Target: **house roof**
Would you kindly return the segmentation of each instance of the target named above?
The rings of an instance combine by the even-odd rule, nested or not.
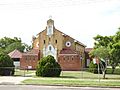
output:
[[[94,48],[85,48],[85,52],[89,52]]]
[[[22,58],[22,53],[16,49],[15,50],[9,53],[8,55],[12,58]]]
[[[33,49],[27,52],[23,53],[23,55],[38,55],[39,51],[39,49]]]
[[[73,55],[78,55],[77,51],[73,50],[69,48],[63,48],[60,52],[59,56],[60,55],[68,55],[66,54]]]

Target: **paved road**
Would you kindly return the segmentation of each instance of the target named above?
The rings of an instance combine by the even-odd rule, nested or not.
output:
[[[42,86],[28,85],[0,85],[0,90],[120,90],[120,88],[104,88],[90,87],[73,87],[59,86]]]

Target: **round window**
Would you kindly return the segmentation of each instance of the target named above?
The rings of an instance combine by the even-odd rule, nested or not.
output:
[[[71,46],[71,42],[69,41],[67,41],[66,44],[67,47],[70,47]]]

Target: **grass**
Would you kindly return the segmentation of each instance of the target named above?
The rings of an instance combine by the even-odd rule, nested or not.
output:
[[[35,73],[35,70],[25,70],[15,69],[15,74],[13,75],[18,76],[26,76],[24,75]]]
[[[89,72],[83,71],[63,71],[61,74],[61,78],[72,78],[85,79],[98,79],[100,77],[102,80],[103,76],[102,74],[99,74],[99,77],[98,74],[94,74]],[[112,74],[106,74],[106,79],[120,79],[120,75]]]
[[[102,79],[102,74],[100,74],[100,78],[99,80],[98,78],[98,74],[94,74],[89,72],[83,71],[63,71],[62,70],[61,75],[62,76],[54,78],[52,77],[38,77],[34,76],[33,79],[28,79],[22,82],[25,84],[35,84],[40,85],[38,84],[43,85],[58,85],[73,86],[94,86],[109,87],[115,87],[119,86],[120,88],[120,75],[107,74],[106,77],[108,79]],[[100,83],[99,81],[100,80]]]
[[[36,78],[34,79],[30,79],[23,81],[23,83],[28,84],[33,84],[37,85],[35,84],[40,85],[38,84],[45,85],[58,85],[73,86],[94,86],[109,87],[115,87],[119,86],[120,88],[120,81],[111,80],[113,81],[105,80],[101,80],[99,83],[99,80],[95,79],[97,80],[93,79],[95,80],[89,79],[71,79],[67,78],[69,79],[57,78]]]
[[[120,75],[120,68],[116,68],[114,71],[114,74]],[[112,69],[111,68],[107,68],[106,73],[108,74],[112,74],[111,71],[112,73]]]

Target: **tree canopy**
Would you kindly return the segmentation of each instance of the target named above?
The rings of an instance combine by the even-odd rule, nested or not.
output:
[[[25,49],[28,50],[30,49],[30,46],[26,45],[28,44],[22,43],[22,42],[21,38],[13,37],[15,38],[4,37],[0,39],[0,52],[3,52],[8,54],[9,53],[15,49],[20,50],[18,51],[24,52]]]
[[[14,73],[14,66],[13,61],[9,56],[9,55],[2,53],[0,53],[0,75],[13,75]]]
[[[94,49],[89,53],[93,56],[96,56],[100,58],[107,59],[109,59],[110,63],[111,67],[112,66],[114,72],[115,67],[120,63],[120,27],[119,30],[114,34],[116,35],[110,36],[106,36],[96,35],[98,36],[94,37],[95,42],[94,45]]]

